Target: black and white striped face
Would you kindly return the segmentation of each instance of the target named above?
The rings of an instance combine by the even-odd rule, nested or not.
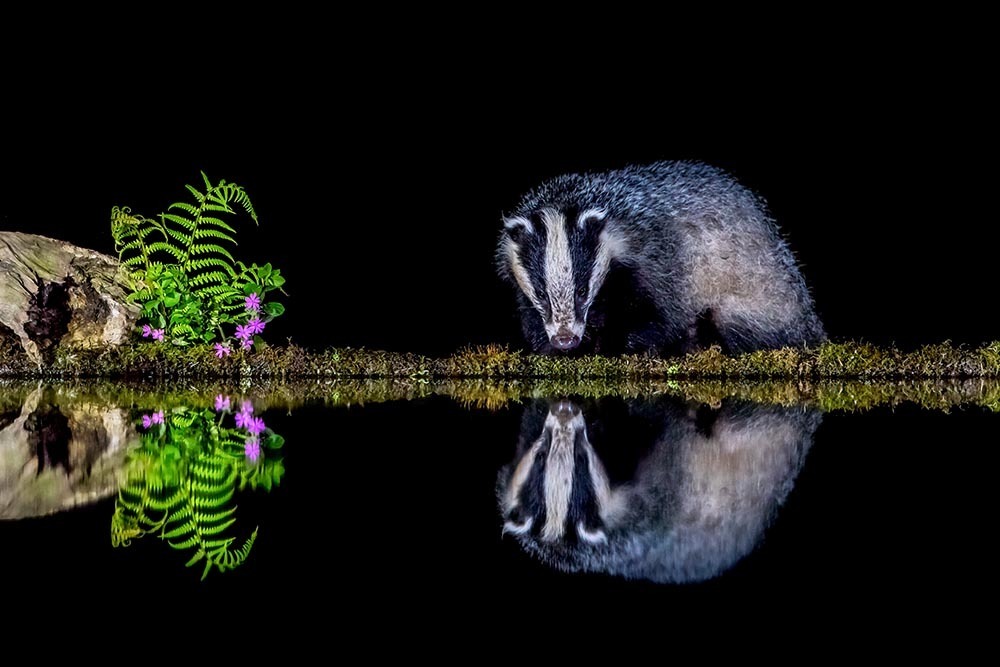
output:
[[[611,492],[607,475],[588,440],[583,414],[578,406],[566,400],[551,404],[541,433],[514,465],[503,492],[501,501],[505,519],[504,532],[520,535],[533,534],[545,542],[572,540],[590,544],[601,544],[607,541],[603,527],[605,513],[610,506]]]
[[[621,251],[621,243],[607,230],[605,210],[595,208],[581,210],[544,208],[529,214],[506,218],[502,253],[508,269],[520,289],[540,315],[552,347],[559,350],[569,350],[578,346],[583,338],[587,314],[606,277],[612,261]]]

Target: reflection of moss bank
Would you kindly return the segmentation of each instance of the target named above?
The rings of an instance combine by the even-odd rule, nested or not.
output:
[[[688,380],[641,378],[611,380],[560,378],[454,379],[431,380],[419,378],[273,380],[265,379],[238,382],[219,380],[187,381],[181,384],[168,379],[137,382],[67,380],[53,383],[49,390],[55,401],[117,406],[132,410],[210,404],[217,393],[232,394],[235,400],[250,398],[259,410],[293,409],[308,403],[341,406],[440,396],[449,397],[468,407],[495,409],[506,407],[526,398],[550,398],[560,396],[618,396],[627,398],[668,395],[712,405],[726,399],[739,399],[761,404],[813,406],[824,411],[862,411],[882,406],[891,407],[907,403],[930,409],[948,410],[960,406],[980,406],[1000,413],[1000,380],[975,378],[968,379],[852,380],[839,379],[751,380],[716,379]],[[14,411],[37,387],[37,382],[0,381],[0,405]]]
[[[534,356],[496,346],[464,350],[447,358],[433,359],[422,355],[355,349],[306,350],[294,345],[269,347],[219,360],[208,345],[182,349],[157,343],[94,351],[60,348],[52,364],[37,366],[11,347],[0,346],[0,376],[17,377],[201,378],[300,378],[388,377],[425,379],[440,378],[559,378],[563,379],[706,378],[847,378],[876,379],[976,377],[1000,377],[1000,341],[978,348],[957,347],[947,343],[926,346],[910,351],[851,342],[826,344],[816,349],[788,349],[755,352],[731,358],[714,349],[681,357],[664,359],[639,355],[612,357]]]

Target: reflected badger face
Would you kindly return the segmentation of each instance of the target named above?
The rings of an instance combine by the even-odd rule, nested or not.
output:
[[[607,476],[588,439],[582,410],[575,404],[565,399],[551,403],[541,433],[515,462],[501,492],[501,503],[504,516],[504,533],[535,536],[543,542],[574,541],[591,544],[606,543],[605,516],[610,504],[610,491]]]
[[[565,351],[575,349],[584,337],[587,315],[606,277],[612,261],[621,253],[622,244],[607,228],[605,211],[599,208],[575,209],[544,208],[505,218],[499,251],[501,273],[515,283],[527,301],[539,314],[551,348]]]

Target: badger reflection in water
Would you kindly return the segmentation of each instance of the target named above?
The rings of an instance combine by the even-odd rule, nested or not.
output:
[[[506,534],[514,534],[525,550],[560,570],[597,572],[664,583],[696,582],[720,575],[753,549],[775,512],[790,490],[822,417],[815,410],[726,402],[716,409],[666,400],[629,402],[605,400],[592,405],[566,400],[534,402],[525,409],[516,461],[500,470],[497,492]]]

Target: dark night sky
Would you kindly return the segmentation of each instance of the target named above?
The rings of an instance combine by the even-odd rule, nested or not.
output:
[[[272,263],[288,276],[288,313],[272,326],[271,341],[289,337],[305,346],[348,345],[443,354],[469,343],[521,342],[511,292],[496,279],[492,258],[501,213],[538,180],[569,171],[610,168],[657,159],[700,159],[722,166],[766,198],[800,261],[830,335],[907,346],[945,340],[973,343],[999,337],[992,322],[996,276],[995,168],[985,160],[996,154],[994,103],[961,81],[917,72],[907,77],[827,80],[777,93],[763,85],[755,97],[602,96],[591,91],[563,90],[547,99],[503,83],[424,82],[416,70],[390,78],[329,78],[337,84],[322,88],[277,82],[265,93],[216,98],[202,105],[172,106],[141,93],[76,96],[54,87],[18,106],[4,142],[0,229],[51,234],[107,252],[112,250],[108,219],[113,204],[152,216],[186,195],[182,185],[200,183],[199,171],[244,185],[255,204],[262,225],[242,227],[239,258]]]

